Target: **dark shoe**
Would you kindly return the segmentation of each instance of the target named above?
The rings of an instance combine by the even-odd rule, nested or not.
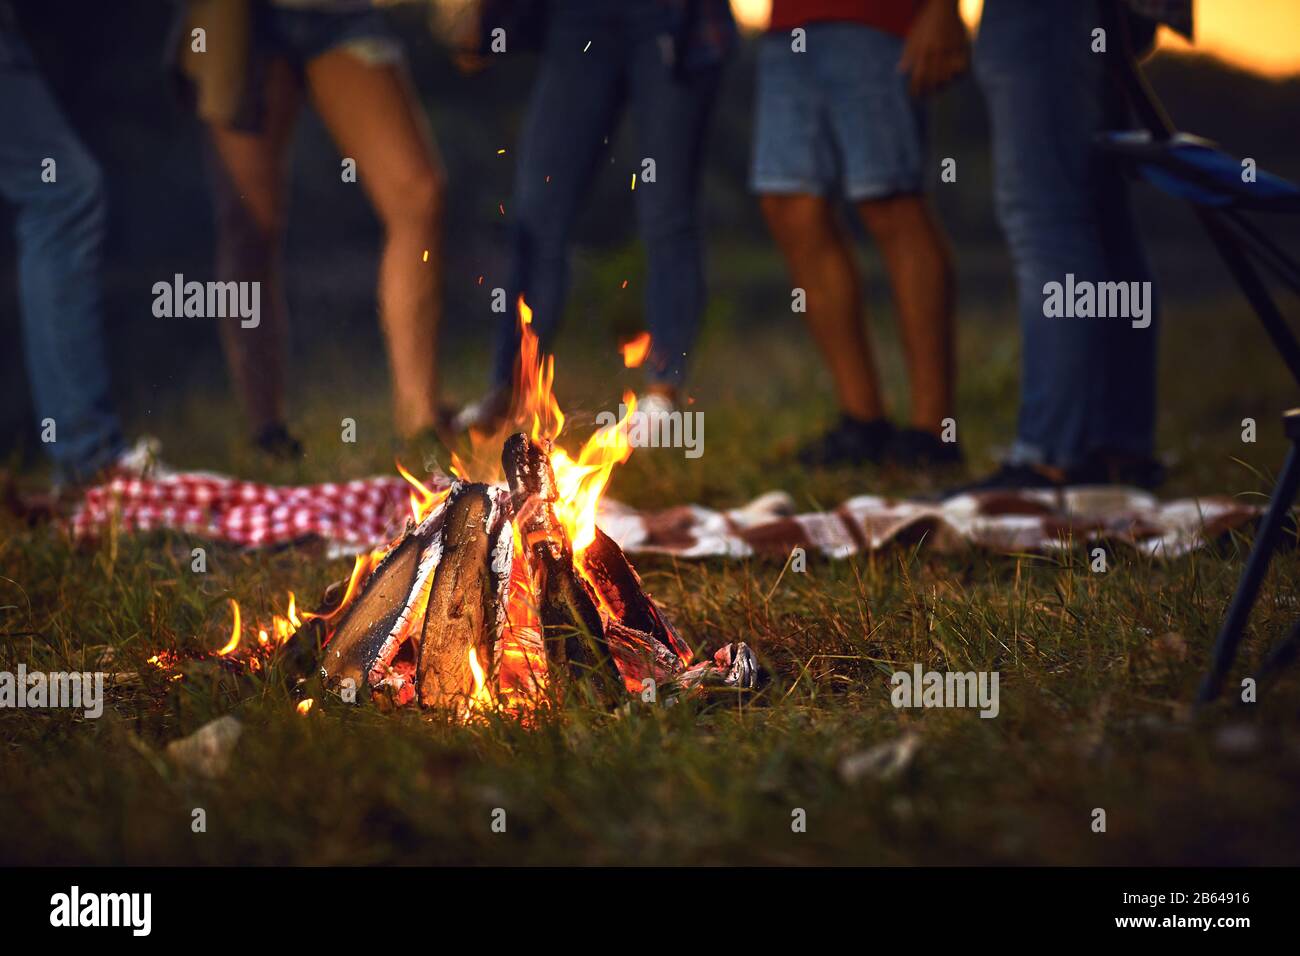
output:
[[[989,476],[966,484],[955,486],[944,491],[943,497],[984,492],[1011,491],[1030,489],[1055,489],[1063,486],[1044,473],[1028,465],[1003,464],[999,469]]]
[[[836,426],[813,441],[802,446],[796,453],[796,459],[806,467],[833,467],[843,465],[876,464],[881,462],[894,431],[893,425],[883,418],[865,422],[843,414]]]
[[[301,442],[288,431],[284,424],[278,423],[263,427],[253,438],[253,444],[256,449],[268,457],[276,461],[296,461],[303,457],[304,451]]]
[[[952,467],[962,464],[964,457],[957,442],[946,442],[930,432],[914,428],[905,428],[896,431],[886,450],[886,458],[894,464],[907,469],[926,469]]]
[[[492,389],[479,399],[468,404],[449,418],[448,426],[453,434],[462,435],[472,430],[479,432],[492,433],[503,427],[511,411],[512,389],[508,386],[501,386]]]
[[[1167,469],[1158,459],[1122,457],[1102,453],[1092,456],[1085,463],[1068,471],[1066,485],[1097,485],[1106,484],[1135,486],[1150,491],[1162,485],[1167,477]]]

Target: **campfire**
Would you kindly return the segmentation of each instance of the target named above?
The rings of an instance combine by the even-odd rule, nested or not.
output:
[[[521,354],[511,414],[499,433],[473,435],[468,459],[453,456],[451,486],[437,492],[398,465],[411,487],[411,516],[398,537],[376,551],[358,556],[349,580],[330,588],[316,612],[300,612],[291,593],[287,611],[256,631],[256,642],[245,641],[239,605],[232,601],[233,633],[217,656],[258,669],[276,659],[305,677],[316,671],[325,691],[350,702],[368,698],[383,706],[418,705],[468,718],[491,710],[520,717],[575,702],[608,710],[632,696],[649,701],[717,688],[752,691],[760,677],[756,659],[745,643],[728,644],[700,663],[660,610],[619,545],[596,525],[597,506],[615,468],[631,455],[628,428],[635,411],[635,396],[625,393],[626,416],[615,425],[594,433],[573,458],[558,443],[565,419],[553,394],[554,359],[541,355],[526,303],[519,299]],[[313,701],[303,699],[298,709],[309,712]]]

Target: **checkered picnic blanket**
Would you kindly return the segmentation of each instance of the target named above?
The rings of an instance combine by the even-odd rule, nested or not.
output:
[[[644,512],[609,499],[602,500],[597,523],[628,552],[657,552],[689,558],[789,555],[795,546],[836,559],[891,545],[920,543],[942,553],[976,547],[997,552],[1051,551],[1093,541],[1123,542],[1144,553],[1165,558],[1183,555],[1254,521],[1260,510],[1225,496],[1164,501],[1136,489],[1106,486],[1047,491],[982,493],[929,502],[865,495],[851,498],[830,512],[797,513],[794,500],[783,491],[765,494],[741,508],[720,511],[689,505]],[[250,548],[281,546],[311,539],[324,540],[333,556],[375,549],[395,537],[410,514],[410,486],[398,476],[301,486],[278,486],[189,471],[150,478],[120,477],[89,489],[68,523],[78,539],[96,538],[114,521],[123,532],[143,532],[167,529]],[[426,484],[437,491],[449,486],[450,478],[434,474]]]

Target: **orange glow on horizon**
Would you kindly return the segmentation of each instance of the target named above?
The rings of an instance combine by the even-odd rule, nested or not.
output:
[[[1161,29],[1158,39],[1158,48],[1175,52],[1194,52],[1210,54],[1236,67],[1273,78],[1283,78],[1300,74],[1300,4],[1292,0],[1253,0],[1250,4],[1237,0],[1194,0],[1195,42],[1191,44],[1168,29]],[[746,31],[764,30],[768,20],[772,0],[730,0],[737,20]],[[963,17],[972,26],[978,22],[983,0],[960,0]]]

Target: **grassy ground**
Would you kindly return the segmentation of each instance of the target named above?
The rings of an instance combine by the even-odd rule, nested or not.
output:
[[[349,568],[309,549],[251,554],[213,547],[207,575],[190,573],[188,538],[111,538],[88,550],[11,523],[0,526],[0,669],[91,670],[104,644],[116,649],[111,671],[142,671],[144,683],[115,691],[99,721],[55,711],[0,711],[0,861],[35,863],[1079,863],[1294,862],[1300,849],[1295,809],[1300,777],[1300,687],[1294,675],[1262,690],[1260,702],[1192,716],[1187,708],[1247,542],[1163,564],[1120,553],[1106,575],[1091,573],[1081,555],[932,557],[923,550],[898,550],[781,575],[781,562],[637,560],[644,579],[689,641],[704,651],[730,640],[749,641],[776,678],[754,703],[634,708],[617,718],[575,711],[531,731],[503,721],[455,727],[412,712],[389,715],[327,701],[304,719],[272,674],[236,681],[202,665],[172,684],[140,665],[161,649],[215,648],[225,639],[228,597],[262,616],[279,607],[286,590],[313,596]],[[697,372],[696,409],[706,412],[705,455],[694,462],[664,450],[640,451],[614,479],[613,494],[634,504],[731,503],[782,486],[808,506],[832,505],[853,492],[916,488],[916,476],[857,471],[808,475],[780,459],[783,447],[810,433],[825,408],[825,386],[801,332],[717,306]],[[1180,309],[1165,336],[1163,446],[1176,464],[1168,493],[1261,493],[1282,454],[1275,415],[1293,399],[1265,344],[1234,304]],[[299,422],[311,449],[304,465],[269,469],[242,452],[222,388],[194,387],[139,418],[177,462],[290,481],[378,473],[392,467],[383,382],[358,376],[346,352],[316,354],[302,367]],[[1014,415],[1016,340],[1007,323],[977,312],[964,317],[960,433],[978,470],[1010,433]],[[931,670],[999,670],[1002,712],[993,721],[959,710],[897,711],[889,703],[888,674],[918,661]],[[245,725],[229,773],[214,782],[186,776],[162,757],[164,744],[227,712]],[[616,400],[617,386],[598,372],[611,343],[597,333],[568,340],[560,359],[561,394],[577,421]],[[1299,559],[1288,552],[1270,575],[1244,652],[1252,664],[1297,613]],[[891,779],[846,779],[843,759],[908,732],[920,734],[915,760]],[[360,422],[360,445],[339,445],[336,422],[347,414]],[[453,370],[452,388],[466,393],[481,371],[473,364]],[[903,394],[893,342],[883,339],[892,393]],[[1240,421],[1258,418],[1260,442],[1242,444]],[[206,810],[207,832],[192,833],[192,810]],[[492,832],[493,809],[506,810],[506,833]],[[1106,809],[1107,832],[1092,831],[1094,808]],[[791,831],[795,809],[807,811],[806,833]]]

